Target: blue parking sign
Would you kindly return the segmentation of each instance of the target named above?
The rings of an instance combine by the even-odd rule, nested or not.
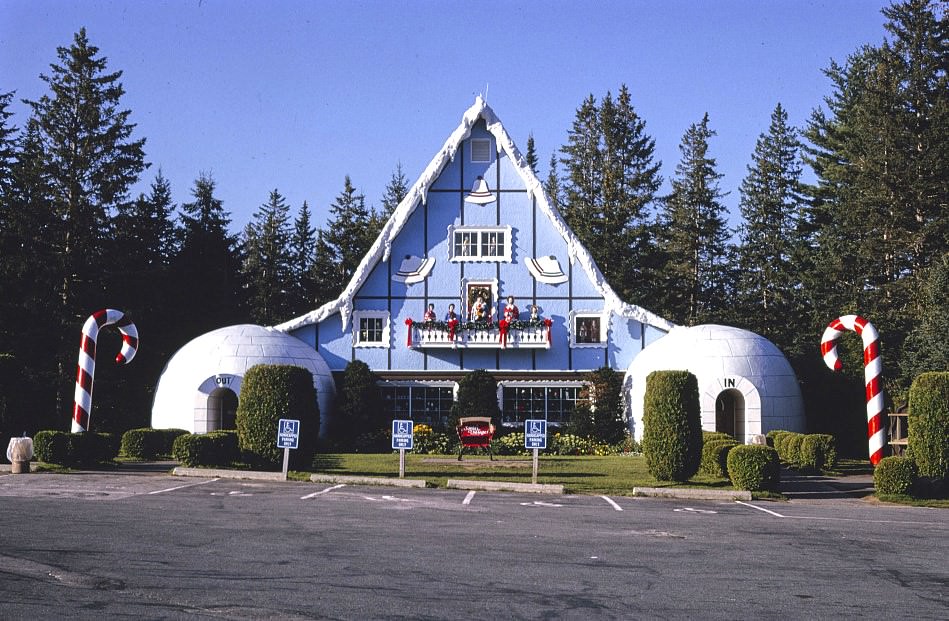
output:
[[[413,434],[414,428],[414,424],[412,420],[392,420],[392,449],[396,450],[400,449],[411,450],[414,444],[414,438]]]
[[[277,443],[277,447],[281,449],[297,449],[299,440],[300,428],[300,420],[280,419],[278,424]]]
[[[525,421],[524,435],[525,433],[525,448],[530,449],[547,449],[547,421],[540,419],[529,419]]]

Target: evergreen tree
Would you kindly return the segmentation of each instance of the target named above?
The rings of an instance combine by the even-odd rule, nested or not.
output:
[[[665,258],[662,272],[667,280],[664,286],[663,311],[674,321],[690,325],[720,320],[726,308],[725,295],[730,289],[728,263],[731,258],[730,235],[725,219],[726,209],[721,200],[724,196],[717,184],[722,175],[716,171],[716,160],[708,155],[709,139],[716,134],[709,127],[709,115],[705,114],[701,122],[691,125],[684,135],[679,148],[682,155],[672,182],[672,193],[665,199],[660,217],[661,243]]]
[[[534,138],[532,132],[527,139],[525,160],[528,164],[535,175],[538,174],[538,165],[539,163],[536,151]]]
[[[248,320],[242,304],[239,271],[241,261],[236,239],[228,231],[229,213],[224,211],[221,200],[214,195],[215,183],[211,176],[203,173],[195,181],[192,190],[194,201],[181,205],[182,238],[180,251],[173,264],[173,274],[177,285],[178,305],[174,308],[184,315],[180,317],[182,333],[180,337],[182,343],[212,329]]]
[[[565,218],[591,253],[606,277],[624,298],[651,306],[654,295],[652,268],[655,261],[650,208],[661,183],[660,164],[654,161],[655,141],[645,133],[645,123],[634,110],[628,88],[623,85],[615,102],[609,92],[598,107],[591,94],[578,110],[566,144],[561,150],[563,163],[568,173],[564,188],[563,211]]]
[[[558,174],[558,163],[556,154],[552,154],[549,163],[548,175],[544,183],[544,189],[548,197],[551,202],[551,206],[559,211],[561,208],[561,197],[562,191],[560,185],[560,180]]]
[[[317,243],[316,254],[316,278],[321,287],[319,299],[332,299],[338,295],[350,280],[359,264],[378,234],[378,227],[373,225],[373,213],[366,207],[364,195],[358,193],[347,174],[343,191],[338,195],[330,209],[331,218],[325,230],[321,230]]]
[[[21,182],[25,183],[18,189],[28,226],[20,228],[29,262],[45,260],[49,270],[58,276],[54,288],[59,300],[46,328],[60,336],[60,341],[49,350],[56,365],[56,412],[66,412],[71,386],[76,330],[90,313],[107,304],[106,277],[115,270],[112,252],[110,219],[128,200],[129,190],[146,167],[143,148],[145,140],[131,138],[136,125],[129,122],[130,112],[119,107],[124,90],[119,81],[122,71],[107,72],[107,61],[89,41],[84,28],[74,35],[71,47],[57,47],[57,62],[50,64],[51,73],[39,76],[51,91],[35,101],[26,101],[32,111],[27,131],[29,144],[24,144]],[[30,288],[49,285],[40,278]]]
[[[386,186],[381,205],[382,205],[381,214],[383,222],[387,219],[406,196],[408,192],[408,181],[403,171],[400,161]]]
[[[295,316],[313,309],[316,294],[312,271],[315,260],[316,242],[316,229],[311,226],[311,214],[308,203],[304,201],[298,214],[294,221],[293,230],[290,242],[290,279],[289,286],[291,305],[289,310],[291,315]]]
[[[17,141],[18,129],[7,121],[14,113],[8,109],[13,96],[13,92],[0,94],[0,231],[3,227],[3,219],[7,201],[13,189],[13,169],[17,153]]]
[[[290,312],[291,302],[289,289],[292,278],[292,254],[290,244],[292,233],[289,221],[289,208],[280,192],[275,188],[270,194],[268,202],[261,205],[244,231],[243,281],[248,289],[247,295],[250,315],[255,322],[267,325],[286,319]]]
[[[330,301],[338,296],[345,284],[341,284],[338,278],[340,267],[338,254],[328,241],[326,231],[319,229],[317,233],[314,255],[314,259],[310,272],[310,281],[313,287],[314,295],[313,301],[316,308]]]
[[[947,253],[928,270],[924,285],[918,293],[920,308],[919,323],[915,325],[906,340],[904,350],[901,356],[904,385],[909,385],[915,377],[924,372],[933,371],[944,371],[949,369],[949,304],[949,253]]]
[[[737,251],[739,317],[745,327],[770,339],[786,351],[801,328],[799,320],[804,309],[799,306],[800,294],[796,286],[799,281],[795,268],[798,222],[804,203],[800,188],[802,171],[796,130],[787,124],[787,114],[779,102],[772,113],[768,132],[759,136],[747,175],[741,185],[740,206],[743,222],[739,228],[740,246]]]

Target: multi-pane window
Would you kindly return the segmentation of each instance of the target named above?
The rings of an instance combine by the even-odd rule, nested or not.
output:
[[[511,228],[506,226],[490,227],[473,227],[466,226],[453,228],[451,235],[452,243],[450,260],[455,261],[511,261]]]
[[[571,386],[503,386],[502,391],[502,420],[504,424],[517,425],[521,424],[528,419],[545,419],[552,424],[562,424],[568,422],[571,415],[575,408],[581,388],[578,384]]]
[[[453,402],[453,388],[448,386],[409,385],[411,386],[381,386],[380,390],[385,416],[395,419],[410,419],[418,423],[425,423],[431,425],[440,425],[447,424]]]
[[[603,347],[607,340],[607,315],[600,312],[570,312],[570,341],[571,347]]]
[[[353,347],[389,347],[389,313],[385,311],[368,311],[362,310],[353,312]]]

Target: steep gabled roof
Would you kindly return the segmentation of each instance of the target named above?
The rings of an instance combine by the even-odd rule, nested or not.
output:
[[[406,224],[417,207],[426,202],[428,191],[449,161],[453,160],[463,141],[468,138],[474,125],[481,119],[485,120],[488,130],[495,138],[498,146],[507,156],[518,172],[529,194],[533,195],[539,208],[551,221],[566,243],[571,263],[579,263],[605,301],[605,310],[668,331],[674,324],[640,307],[622,301],[608,284],[590,254],[551,203],[541,183],[515,145],[493,111],[479,95],[463,116],[462,120],[389,218],[378,237],[360,263],[350,281],[338,298],[323,305],[315,310],[275,326],[275,329],[286,332],[319,322],[336,313],[340,313],[344,331],[347,327],[353,308],[353,298],[380,260],[384,262],[389,260],[393,241]]]

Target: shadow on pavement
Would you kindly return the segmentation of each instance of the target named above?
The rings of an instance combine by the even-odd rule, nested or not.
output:
[[[874,491],[873,475],[862,474],[853,476],[834,477],[823,475],[806,475],[792,470],[782,469],[780,491],[791,499],[835,499],[860,498],[872,495]]]

